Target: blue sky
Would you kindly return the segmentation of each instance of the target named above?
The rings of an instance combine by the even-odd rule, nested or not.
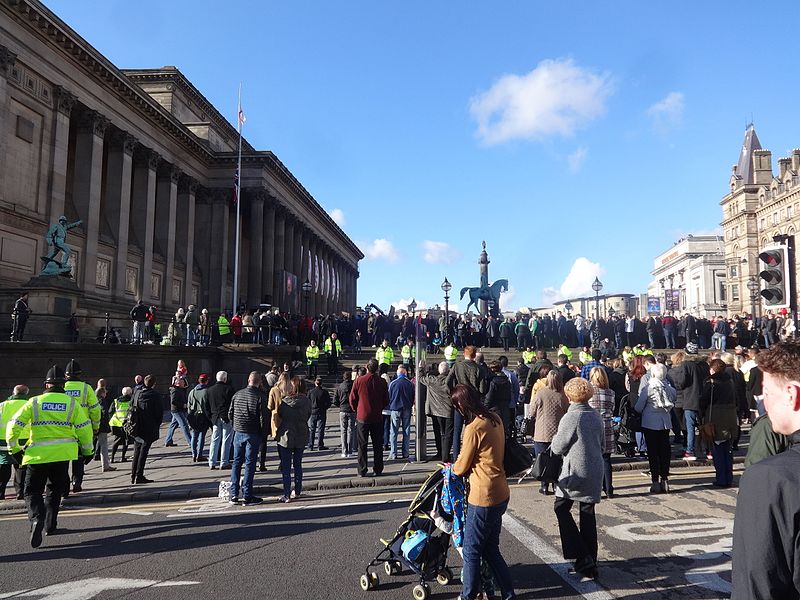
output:
[[[328,212],[336,210],[347,234],[369,255],[360,265],[359,302],[385,306],[415,297],[420,304],[443,303],[439,285],[446,275],[456,288],[477,284],[480,241],[486,239],[491,262],[489,279],[508,278],[512,289],[504,298],[505,307],[539,306],[551,299],[588,293],[597,273],[609,292],[644,293],[655,257],[687,233],[708,233],[719,227],[721,200],[751,114],[762,144],[773,151],[773,162],[800,144],[800,122],[795,117],[799,85],[793,71],[795,28],[793,3],[697,2],[403,2],[226,2],[94,1],[51,0],[46,4],[113,62],[124,69],[176,65],[231,121],[235,121],[237,86],[244,83],[245,135],[256,148],[273,150]]]

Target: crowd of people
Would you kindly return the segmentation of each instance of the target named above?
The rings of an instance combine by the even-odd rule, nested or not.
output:
[[[324,451],[328,410],[338,408],[341,457],[356,457],[356,470],[360,477],[381,477],[386,461],[410,460],[412,412],[422,405],[433,426],[437,460],[453,465],[453,472],[470,479],[464,550],[464,592],[472,594],[481,581],[475,572],[485,560],[506,597],[511,584],[495,535],[510,498],[502,463],[505,438],[531,438],[535,455],[546,452],[563,458],[558,480],[541,484],[540,493],[555,496],[554,508],[565,558],[573,560],[576,574],[586,579],[598,576],[597,530],[594,506],[604,497],[614,498],[612,455],[640,452],[648,457],[652,494],[670,493],[671,434],[684,460],[706,455],[715,466],[714,487],[733,486],[733,457],[744,421],[752,421],[747,469],[791,447],[794,435],[784,423],[775,428],[770,422],[769,373],[761,365],[776,369],[774,355],[800,361],[800,346],[794,342],[773,343],[770,350],[736,347],[733,352],[714,350],[703,356],[684,351],[656,354],[642,343],[623,356],[586,345],[575,360],[564,346],[553,364],[544,349],[524,351],[512,370],[505,355],[487,363],[476,346],[465,346],[462,360],[394,362],[385,340],[366,363],[335,368],[342,378],[331,395],[318,375],[308,379],[288,363],[264,373],[250,372],[246,386],[236,391],[225,372],[191,375],[185,362],[179,360],[168,387],[170,414],[164,446],[175,447],[175,433],[180,430],[191,448],[192,463],[206,463],[211,470],[230,470],[230,503],[252,506],[264,500],[254,495],[255,471],[264,471],[268,444],[276,444],[284,492],[278,500],[289,503],[303,494],[303,459],[305,451]],[[85,464],[99,460],[104,471],[115,471],[133,445],[130,467],[131,485],[152,484],[146,473],[149,450],[160,438],[164,411],[162,394],[154,375],[138,376],[116,396],[101,378],[94,387],[85,381],[79,363],[72,359],[63,370],[54,365],[46,375],[44,393],[30,398],[30,385],[18,384],[9,399],[0,404],[0,494],[4,497],[13,467],[15,496],[28,502],[32,546],[41,545],[43,536],[58,534],[57,516],[62,497],[82,491]],[[418,378],[424,396],[418,404],[414,384]],[[579,527],[570,512],[577,502],[580,515]],[[335,334],[330,334],[326,348],[336,347]]]

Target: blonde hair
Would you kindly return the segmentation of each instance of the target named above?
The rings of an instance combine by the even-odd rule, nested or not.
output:
[[[723,361],[727,366],[734,366],[735,362],[735,354],[728,352],[723,352],[718,358]]]
[[[556,370],[552,370],[546,375],[545,385],[546,387],[559,393],[563,393],[564,389],[564,386],[561,374]]]
[[[600,389],[608,389],[609,385],[608,377],[604,369],[600,367],[593,367],[590,371],[589,379],[590,383],[591,383]]]
[[[591,384],[586,380],[580,377],[574,377],[567,382],[564,386],[564,392],[570,402],[579,403],[588,401],[594,394],[594,390]]]

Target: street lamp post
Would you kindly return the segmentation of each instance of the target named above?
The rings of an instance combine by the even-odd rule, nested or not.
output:
[[[755,319],[756,317],[756,306],[757,308],[756,299],[757,299],[760,286],[758,281],[755,277],[751,277],[747,283],[747,287],[750,292],[751,298],[751,302],[752,318]]]
[[[616,312],[613,307],[612,307],[608,309],[608,313],[609,317],[613,317],[616,313]]]
[[[308,307],[310,294],[312,290],[312,285],[308,279],[306,279],[301,287],[305,303],[305,311],[307,317],[308,315]]]
[[[573,306],[569,300],[568,299],[564,306],[565,311],[566,309],[567,314],[567,318],[570,319],[571,317],[571,312],[573,308]]]
[[[452,288],[452,285],[445,276],[444,282],[441,284],[441,288],[444,292],[445,306],[445,330],[443,333],[446,341],[449,337],[449,293]]]
[[[407,306],[408,312],[411,312],[413,319],[415,312],[415,310],[417,306],[417,304],[413,298],[412,297],[411,303]]]
[[[597,276],[591,286],[596,295],[596,306],[595,319],[600,319],[599,308],[599,292],[603,289],[603,285],[600,281]]]

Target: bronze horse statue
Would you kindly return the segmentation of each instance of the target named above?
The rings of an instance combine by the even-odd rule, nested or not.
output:
[[[464,312],[469,312],[470,306],[474,305],[477,309],[479,300],[488,301],[493,300],[499,305],[500,293],[508,291],[508,281],[505,279],[496,280],[490,287],[466,287],[461,289],[460,295],[460,299],[464,298],[465,293],[469,292],[469,302]]]

